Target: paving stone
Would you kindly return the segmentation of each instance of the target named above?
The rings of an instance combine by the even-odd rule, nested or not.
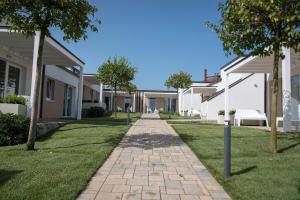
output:
[[[100,191],[103,192],[111,192],[114,186],[115,185],[108,185],[104,184],[101,188]]]
[[[200,197],[199,197],[196,195],[180,195],[181,200],[201,200]]]
[[[174,195],[162,194],[161,197],[162,200],[180,200],[180,196],[178,195]]]
[[[127,185],[132,185],[133,186],[135,185],[140,186],[138,185],[143,186],[149,185],[148,184],[148,180],[146,179],[140,179],[136,178],[138,179],[128,179],[127,181]]]
[[[143,186],[131,186],[130,191],[132,193],[141,193],[143,188]]]
[[[166,188],[166,193],[169,194],[184,194],[184,193],[183,189],[174,189]]]
[[[129,192],[130,190],[130,186],[128,185],[114,185],[113,190],[112,188],[112,192]]]
[[[142,198],[143,200],[146,199],[144,200],[148,199],[151,200],[149,199],[153,200],[156,199],[160,199],[160,193],[158,192],[149,191],[145,191],[143,192],[142,193]]]
[[[160,191],[159,186],[143,186],[143,189],[141,190],[146,191],[152,191],[159,192]]]
[[[124,193],[123,196],[122,200],[141,200],[141,194],[139,193]]]
[[[121,200],[122,198],[122,193],[109,193],[99,192],[101,193],[97,193],[99,194],[97,195],[95,200]]]
[[[202,195],[203,193],[201,189],[198,184],[194,184],[196,185],[183,185],[183,187],[185,194],[196,195]]]

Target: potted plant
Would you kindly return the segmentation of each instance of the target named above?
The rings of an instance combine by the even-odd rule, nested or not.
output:
[[[224,117],[225,113],[224,110],[220,110],[219,112],[218,110],[218,124],[224,124]]]
[[[231,110],[229,112],[230,122],[233,126],[234,123],[234,116],[236,111],[235,110]]]
[[[184,110],[184,116],[187,117],[188,115],[188,110]]]
[[[27,110],[26,104],[26,100],[25,98],[21,96],[11,95],[12,96],[7,96],[3,98],[0,99],[0,113],[6,114],[7,113],[12,113],[14,114],[26,116]]]

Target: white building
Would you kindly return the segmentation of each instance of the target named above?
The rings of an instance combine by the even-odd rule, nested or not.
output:
[[[41,78],[39,108],[39,115],[40,119],[65,118],[72,118],[81,119],[82,94],[83,80],[83,70],[84,62],[82,61],[52,37],[46,37],[44,42],[43,63]],[[19,95],[27,97],[29,110],[26,114],[30,114],[31,102],[34,95],[34,86],[36,75],[37,59],[39,42],[39,31],[32,37],[26,37],[20,33],[16,32],[11,32],[8,26],[0,26],[0,97],[11,95]]]
[[[217,120],[219,110],[225,110],[225,119],[229,119],[229,110],[247,109],[256,110],[265,113],[270,123],[271,109],[271,91],[273,67],[273,56],[263,57],[253,56],[239,57],[233,60],[221,68],[221,81],[211,84],[207,83],[203,83],[199,85],[193,84],[189,89],[180,89],[179,100],[179,106],[180,114],[183,115],[186,109],[189,113],[200,113],[201,117],[208,120]],[[283,131],[290,131],[295,129],[299,126],[300,116],[300,53],[289,49],[283,49],[285,59],[281,60],[279,68],[279,86],[277,122],[283,122]]]

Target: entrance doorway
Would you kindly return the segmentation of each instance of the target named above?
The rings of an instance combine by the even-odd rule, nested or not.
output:
[[[149,107],[151,110],[151,112],[154,112],[156,108],[156,99],[154,98],[150,98],[149,101]]]
[[[66,84],[64,90],[64,99],[63,116],[66,117],[71,117],[72,113],[72,106],[73,100],[72,102],[73,92],[73,88],[69,85]]]
[[[126,113],[128,108],[131,104],[131,97],[125,97],[124,104],[124,105],[125,110],[124,110]]]

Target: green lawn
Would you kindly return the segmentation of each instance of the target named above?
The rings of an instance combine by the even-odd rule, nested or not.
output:
[[[209,169],[223,186],[228,193],[235,199],[246,200],[250,199],[253,200],[261,199],[266,200],[280,200],[284,199],[295,200],[300,200],[300,134],[292,134],[286,135],[280,134],[278,138],[279,152],[277,155],[270,155],[266,150],[269,145],[270,137],[268,132],[260,130],[248,128],[233,128],[232,133],[232,177],[224,182],[223,175],[223,126],[213,125],[200,125],[190,124],[182,125],[172,125],[186,143],[187,143],[199,158]]]
[[[182,116],[178,115],[180,114],[172,113],[160,112],[159,114],[161,119],[166,120],[170,120],[174,119],[174,120],[178,119],[176,120],[183,119],[200,119],[199,115],[198,117]]]
[[[118,120],[111,117],[107,117],[87,120],[71,123],[57,130],[52,134],[47,137],[40,139],[36,144],[37,151],[31,152],[24,151],[24,145],[3,147],[0,147],[0,199],[28,199],[32,200],[51,199],[74,199],[81,190],[84,189],[90,178],[97,169],[102,164],[113,149],[119,142],[122,137],[129,127],[126,123],[126,113],[118,113]],[[133,114],[135,121],[140,114]]]

